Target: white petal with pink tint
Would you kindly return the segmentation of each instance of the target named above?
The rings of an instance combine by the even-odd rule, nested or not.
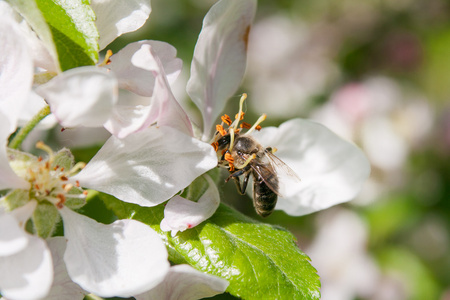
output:
[[[164,217],[160,225],[162,231],[171,231],[171,235],[175,236],[178,231],[183,231],[198,225],[212,216],[217,209],[220,203],[220,196],[218,191],[216,185],[209,176],[205,175],[204,178],[208,181],[209,187],[196,203],[187,199],[183,198],[178,195],[169,200],[165,207],[164,213]]]
[[[158,56],[169,82],[172,83],[178,76],[181,71],[182,65],[182,60],[176,57],[177,50],[169,44],[164,42],[146,40],[129,44],[118,52],[110,57],[111,62],[107,67],[116,73],[119,83],[119,87],[135,92],[137,94],[150,97],[153,93],[155,79],[152,71],[153,70],[145,67],[145,60],[151,59],[153,55]],[[142,45],[150,45],[153,53],[148,52],[147,54],[151,58],[145,59],[142,63],[136,64],[132,64],[132,58],[134,54],[142,48]]]
[[[55,77],[45,84],[38,87],[35,91],[49,103],[52,112],[56,117],[61,125],[65,127],[74,127],[78,126],[93,127],[101,127],[111,115],[112,109],[117,101],[118,93],[118,85],[117,80],[113,74],[108,70],[92,66],[87,66],[69,70]]]
[[[170,268],[169,272],[163,282],[151,290],[143,294],[135,296],[136,300],[151,300],[155,299],[174,300],[194,300],[212,297],[212,296],[223,293],[225,291],[229,284],[227,280],[201,272],[188,265],[176,265]]]
[[[162,62],[153,50],[153,46],[144,44],[139,51],[138,50],[132,58],[132,63],[137,66],[153,72],[155,79],[155,85],[152,100],[152,104],[153,106],[150,113],[154,117],[149,117],[146,123],[150,125],[153,121],[150,121],[155,118],[159,126],[169,126],[192,136],[193,135],[191,123],[187,115],[175,98],[171,90]]]
[[[217,165],[217,158],[213,148],[209,145],[170,127],[152,127],[130,135],[123,139],[111,137],[80,173],[72,178],[79,181],[81,186],[90,188],[110,194],[125,202],[134,203],[143,206],[155,206],[171,198],[179,191],[187,186],[196,178]]]
[[[289,187],[284,198],[279,199],[276,208],[282,210],[291,215],[303,215],[351,200],[359,193],[370,172],[369,162],[361,150],[354,145],[342,139],[325,127],[317,123],[301,119],[294,119],[284,123],[277,128],[273,127],[264,128],[259,132],[254,132],[254,137],[265,147],[274,147],[278,149],[275,154],[297,173],[301,180],[296,186]]]
[[[96,20],[95,22],[100,35],[99,44],[100,50],[104,48],[116,38],[125,33],[134,31],[140,28],[147,20],[151,11],[150,0],[129,0],[125,1],[121,0],[91,0],[91,6],[96,15]]]
[[[74,212],[64,206],[60,211],[64,224],[64,235],[68,241],[64,257],[68,273],[71,279],[87,291],[103,297],[129,297],[133,295],[142,293],[155,286],[163,280],[169,269],[168,255],[164,244],[157,233],[147,225],[134,220],[118,220],[111,224],[107,225],[99,223],[92,219]]]
[[[203,129],[205,138],[209,137],[213,123],[225,107],[226,100],[235,93],[242,80],[246,66],[246,55],[249,30],[255,14],[257,2],[253,0],[223,0],[217,2],[209,11],[203,20],[203,27],[197,42],[191,67],[191,76],[187,85],[187,91],[190,97],[199,108],[203,116]]]

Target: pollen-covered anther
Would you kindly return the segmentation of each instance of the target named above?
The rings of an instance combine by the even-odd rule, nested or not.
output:
[[[77,180],[75,183],[76,187],[80,187],[80,182]]]
[[[227,132],[223,127],[222,125],[216,125],[216,130],[223,136],[224,136],[228,133]]]
[[[234,162],[234,160],[231,154],[229,153],[225,153],[224,159],[230,163],[233,164]]]
[[[66,198],[64,194],[59,194],[55,196],[60,200],[56,203],[56,205],[58,209],[62,209],[64,205],[65,201],[66,203]]]
[[[240,121],[244,119],[245,112],[241,112],[235,115],[235,119]]]
[[[84,190],[82,194],[85,196],[86,196],[88,195],[88,191],[85,190],[85,192]]]
[[[211,145],[217,153],[218,150],[219,144],[218,142],[217,142],[213,142]]]
[[[257,125],[255,128],[255,130],[259,131],[263,128],[259,125]]]
[[[250,124],[246,122],[242,122],[240,125],[241,128],[247,129],[251,128],[251,124]]]
[[[222,121],[229,126],[232,124],[231,118],[226,114],[224,114],[221,118]]]
[[[68,177],[64,175],[62,175],[59,177],[61,181],[67,181],[68,179]]]

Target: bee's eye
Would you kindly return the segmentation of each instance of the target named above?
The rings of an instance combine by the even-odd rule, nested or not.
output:
[[[230,135],[226,135],[224,136],[217,141],[218,145],[218,148],[221,149],[225,148],[226,146],[230,144]]]

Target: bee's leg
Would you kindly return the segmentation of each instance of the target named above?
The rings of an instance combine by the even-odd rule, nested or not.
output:
[[[241,183],[239,177],[231,177],[234,179],[238,192],[242,195],[244,195],[246,190],[249,178],[249,177],[251,173],[252,172],[248,171],[242,175],[244,175],[244,177],[243,182],[241,187]],[[235,173],[237,173],[236,171]]]
[[[227,182],[232,178],[234,179],[239,193],[241,194],[245,194],[246,189],[248,182],[249,177],[251,173],[251,169],[249,165],[244,168],[237,171],[231,174],[230,175],[225,181]],[[243,175],[245,176],[243,182],[242,187],[241,185],[239,177],[241,176]]]

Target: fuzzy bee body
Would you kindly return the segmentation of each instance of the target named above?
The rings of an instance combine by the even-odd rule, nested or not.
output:
[[[266,116],[264,113],[252,127],[247,123],[243,122],[239,129],[238,126],[244,115],[243,108],[243,103],[247,96],[243,94],[240,100],[240,106],[239,111],[234,121],[227,115],[221,116],[222,124],[216,126],[216,131],[211,144],[214,148],[218,155],[218,166],[229,169],[230,174],[226,182],[232,178],[235,182],[239,193],[245,194],[249,179],[251,174],[253,177],[253,202],[256,212],[263,217],[269,216],[273,211],[276,205],[278,198],[283,196],[287,186],[294,187],[301,181],[296,173],[282,161],[273,154],[276,150],[269,147],[265,148],[249,134],[255,130],[261,130],[260,123],[265,120]],[[242,128],[249,129],[244,133],[240,132]],[[224,123],[228,125],[228,129],[223,128]],[[241,177],[244,177],[241,183]]]

